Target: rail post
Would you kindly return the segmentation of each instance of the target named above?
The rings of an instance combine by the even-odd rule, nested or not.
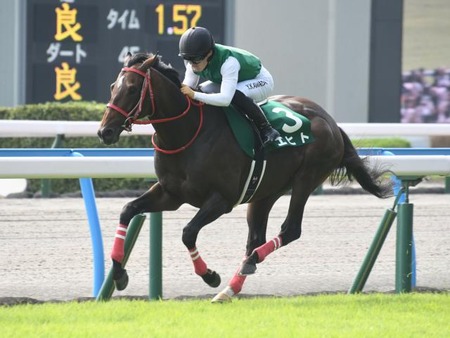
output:
[[[412,281],[413,271],[412,267],[413,263],[412,261],[413,243],[413,204],[405,202],[399,205],[398,210],[397,236],[396,251],[396,272],[395,285],[396,293],[410,292],[412,288]]]
[[[374,265],[389,232],[397,214],[394,209],[397,205],[399,201],[403,197],[404,189],[397,190],[397,195],[392,208],[391,209],[387,209],[380,223],[375,236],[367,253],[365,257],[361,267],[351,287],[347,293],[351,294],[362,292],[362,291]]]
[[[361,292],[363,289],[383,245],[395,218],[397,214],[393,209],[387,209],[381,222],[378,228],[377,232],[369,249],[366,255],[362,265],[348,293],[352,294]]]
[[[149,300],[157,300],[162,298],[162,229],[162,212],[155,212],[150,214],[150,245],[149,252],[150,256],[149,273]]]
[[[93,252],[94,279],[93,282],[93,297],[97,296],[104,280],[105,271],[103,242],[99,218],[95,198],[95,193],[92,178],[79,178],[80,188],[84,203],[90,230]],[[73,151],[70,156],[79,157],[84,157],[80,152]]]

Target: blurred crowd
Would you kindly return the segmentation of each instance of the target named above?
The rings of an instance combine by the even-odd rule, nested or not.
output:
[[[401,122],[408,123],[450,123],[450,69],[439,68],[433,71],[430,71],[422,69],[414,70],[407,74],[403,74],[401,96]]]

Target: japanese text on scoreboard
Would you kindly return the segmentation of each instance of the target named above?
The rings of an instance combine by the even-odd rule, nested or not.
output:
[[[184,68],[181,60],[178,56],[178,43],[180,35],[188,28],[194,26],[204,26],[211,30],[217,41],[224,41],[224,0],[197,1],[107,0],[98,1],[86,0],[28,0],[27,5],[27,38],[26,103],[34,103],[52,101],[68,101],[91,100],[106,103],[109,99],[109,86],[114,80],[122,65],[127,53],[157,52],[182,74]]]

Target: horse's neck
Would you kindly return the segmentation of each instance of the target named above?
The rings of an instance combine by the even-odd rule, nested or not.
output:
[[[156,112],[151,120],[162,120],[174,118],[173,120],[156,123],[152,124],[157,134],[156,141],[158,146],[168,149],[175,149],[186,145],[194,136],[200,126],[201,121],[200,110],[204,108],[191,102],[181,93],[180,89],[168,80],[164,78],[154,88],[154,95]]]

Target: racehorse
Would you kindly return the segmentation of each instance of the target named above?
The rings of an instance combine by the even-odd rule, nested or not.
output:
[[[128,225],[134,216],[141,213],[177,210],[182,204],[187,203],[200,209],[183,229],[182,240],[191,256],[196,274],[212,287],[220,286],[220,275],[213,270],[209,269],[196,247],[197,236],[202,228],[233,209],[239,202],[251,168],[252,160],[239,146],[229,126],[222,108],[203,104],[190,99],[179,91],[181,85],[178,72],[156,55],[139,53],[135,55],[129,54],[116,80],[111,86],[111,98],[104,113],[98,135],[103,142],[108,145],[117,142],[122,131],[130,131],[133,123],[151,123],[155,130],[152,140],[155,150],[154,161],[158,182],[142,195],[125,205],[121,213],[112,252],[114,282],[118,290],[124,289],[128,282],[128,275],[122,264],[123,254],[123,243]],[[368,167],[358,155],[348,136],[325,110],[310,100],[292,96],[275,96],[268,99],[279,102],[309,119],[314,142],[298,147],[286,147],[265,153],[265,174],[248,203],[247,213],[248,235],[245,257],[239,268],[226,287],[214,297],[213,302],[230,301],[232,296],[240,292],[247,276],[255,272],[257,264],[261,263],[270,253],[300,238],[305,205],[310,195],[328,178],[335,185],[354,179],[368,192],[380,198],[388,197],[391,186],[382,179],[384,169]],[[269,214],[274,203],[290,189],[291,195],[287,216],[277,236],[267,242],[266,233]]]

